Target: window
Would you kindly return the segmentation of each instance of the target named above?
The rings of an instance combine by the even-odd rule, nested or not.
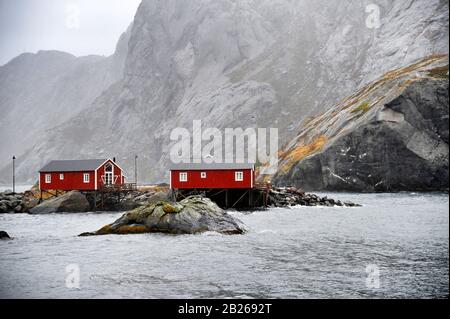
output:
[[[85,183],[89,183],[90,181],[90,175],[89,173],[85,173],[83,176],[83,182]]]
[[[206,179],[207,177],[207,173],[205,172],[201,172],[201,177],[202,179]]]
[[[64,180],[64,174],[60,174],[60,176],[59,174],[60,180]]]
[[[111,163],[108,163],[105,167],[105,172],[113,172],[113,165],[112,167]]]
[[[179,178],[181,183],[182,182],[187,182],[188,180],[188,173],[180,173]]]
[[[244,180],[244,177],[243,172],[235,172],[235,181],[236,181],[240,182]]]
[[[45,177],[45,183],[50,184],[51,182],[51,174],[46,174]]]

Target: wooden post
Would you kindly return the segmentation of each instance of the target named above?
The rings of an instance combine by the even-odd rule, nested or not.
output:
[[[248,191],[250,192],[249,195],[249,208],[253,208],[253,192],[252,190]]]
[[[264,206],[267,207],[268,207],[268,199],[269,191],[267,190],[265,190],[264,195]]]
[[[228,209],[229,207],[229,190],[227,189],[225,193],[225,208]]]

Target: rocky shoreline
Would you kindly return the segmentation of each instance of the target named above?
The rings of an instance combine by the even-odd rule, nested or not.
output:
[[[82,213],[96,211],[95,206],[95,200],[92,195],[83,193],[76,191],[69,192],[59,197],[46,199],[39,203],[37,192],[33,189],[24,193],[20,193],[15,194],[9,191],[0,193],[0,214],[7,213],[11,214],[18,213],[41,214],[64,213]],[[341,207],[359,207],[360,205],[349,202],[344,202],[326,197],[321,197],[314,194],[309,194],[293,187],[288,187],[284,188],[272,188],[269,192],[268,207],[280,207],[305,206],[311,207],[320,206],[332,207],[336,206]],[[162,201],[170,201],[171,197],[169,189],[162,191],[157,189],[153,190],[138,191],[127,194],[125,198],[119,203],[113,202],[106,202],[101,211],[130,211],[137,208]]]
[[[0,193],[0,213],[29,213],[30,209],[36,206],[39,202],[38,198],[35,197],[31,191],[29,191],[22,193],[14,193],[11,191],[8,191]]]
[[[39,199],[39,193],[34,187],[32,189],[23,193],[14,193],[11,191],[0,192],[0,214],[17,214],[21,213],[40,214],[63,213],[78,213],[95,211],[95,200],[93,195],[83,193],[76,191],[69,192],[58,197],[48,198],[44,198],[40,204]],[[122,203],[106,202],[103,211],[128,211],[149,203],[168,199],[168,192],[154,191],[149,190],[145,191],[137,191],[127,194]]]
[[[229,214],[210,199],[202,196],[191,196],[179,202],[173,202],[171,193],[167,188],[164,192],[157,188],[150,190],[142,190],[127,194],[121,203],[106,203],[104,211],[127,211],[124,215],[115,222],[96,231],[82,234],[81,237],[103,235],[120,235],[150,233],[181,234],[197,234],[205,232],[215,232],[227,235],[243,234],[247,231],[245,226],[241,221]],[[71,214],[91,212],[95,210],[95,200],[92,194],[86,194],[76,191],[72,191],[58,197],[46,199],[39,203],[36,188],[21,194],[14,194],[10,192],[0,193],[0,213],[52,214],[57,213]],[[357,207],[361,205],[341,201],[306,193],[293,187],[285,188],[271,188],[268,195],[269,207],[316,206],[335,207]],[[1,237],[9,240],[9,235],[5,232],[1,232]]]
[[[304,206],[313,207],[317,206],[334,207],[361,207],[361,205],[350,202],[343,202],[339,200],[335,200],[327,197],[320,197],[314,194],[309,194],[302,191],[294,187],[287,187],[285,188],[275,188],[270,190],[269,195],[269,199],[270,207],[281,207]]]

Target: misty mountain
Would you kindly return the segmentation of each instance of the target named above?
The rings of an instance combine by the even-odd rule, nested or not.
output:
[[[19,155],[37,143],[43,136],[44,132],[48,130],[50,135],[53,128],[67,121],[91,106],[95,99],[106,89],[123,77],[124,62],[127,51],[128,36],[125,32],[118,43],[115,55],[111,57],[89,56],[79,58],[67,53],[56,51],[41,51],[36,54],[26,53],[19,56],[0,68],[0,130],[0,146],[3,151],[0,154],[0,161],[5,164],[14,154]]]
[[[176,127],[191,128],[193,119],[202,119],[206,127],[279,127],[281,145],[297,135],[299,125],[306,119],[329,109],[339,101],[392,69],[396,69],[433,54],[448,54],[448,1],[431,0],[377,1],[381,15],[380,28],[367,28],[367,6],[372,1],[252,0],[239,1],[229,0],[143,0],[131,28],[119,43],[116,54],[108,58],[89,57],[75,58],[65,54],[51,52],[20,56],[0,69],[0,99],[2,146],[2,180],[7,182],[10,168],[5,161],[13,152],[19,157],[18,166],[19,181],[35,181],[37,169],[51,159],[115,156],[130,173],[135,153],[140,156],[140,177],[150,182],[163,181],[167,175],[170,131]]]

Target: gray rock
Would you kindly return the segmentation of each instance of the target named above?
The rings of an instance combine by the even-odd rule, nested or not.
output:
[[[158,193],[151,195],[147,200],[148,204],[153,204],[162,201],[166,201],[170,200],[170,196],[168,193],[164,192],[158,192]]]
[[[9,213],[13,212],[15,207],[13,204],[14,203],[9,200],[9,197],[6,197],[6,199],[0,201],[0,213]]]
[[[7,203],[0,203],[0,213],[8,213],[10,209],[9,209],[8,205],[5,204]]]
[[[325,190],[330,191],[383,192],[392,191],[446,191],[449,186],[449,121],[449,85],[448,78],[432,78],[428,77],[437,69],[445,69],[448,75],[448,58],[442,58],[438,65],[422,66],[413,66],[408,69],[391,73],[392,78],[380,79],[373,88],[368,87],[352,96],[357,102],[352,105],[341,104],[316,120],[321,124],[314,128],[306,126],[299,136],[288,147],[293,150],[303,147],[298,141],[309,141],[313,146],[318,136],[324,137],[325,144],[315,152],[297,162],[289,163],[287,158],[281,165],[293,164],[287,172],[279,172],[273,182],[279,185],[292,184],[309,191]],[[391,88],[402,85],[406,88],[394,90]]]
[[[242,222],[226,213],[213,202],[209,199],[197,196],[192,196],[178,203],[161,202],[136,209],[127,213],[111,225],[107,225],[98,231],[93,233],[84,233],[79,236],[103,235],[114,234],[123,235],[127,234],[148,233],[187,234],[196,234],[210,231],[230,235],[246,233],[245,227]]]
[[[27,212],[33,208],[39,205],[39,199],[32,196],[24,198],[24,199],[21,205],[23,206],[23,211],[26,212]]]
[[[0,240],[7,239],[11,239],[7,232],[3,231],[0,231]]]
[[[314,194],[307,194],[302,191],[295,189],[297,188],[288,187],[286,188],[272,188],[269,193],[269,204],[273,207],[281,207],[298,206],[296,205],[305,206],[323,206],[332,207],[337,206],[356,207],[360,207],[360,205],[351,202],[343,203],[340,201],[336,201],[327,197],[321,198]]]
[[[34,208],[30,209],[30,214],[40,214],[63,213],[77,213],[86,212],[90,211],[90,205],[85,195],[77,191],[72,191],[62,196],[44,201],[44,202]]]
[[[130,199],[126,200],[125,200],[117,204],[117,203],[110,205],[109,209],[107,208],[104,210],[109,211],[127,211],[132,210],[139,207],[143,206],[143,204],[141,202]]]

